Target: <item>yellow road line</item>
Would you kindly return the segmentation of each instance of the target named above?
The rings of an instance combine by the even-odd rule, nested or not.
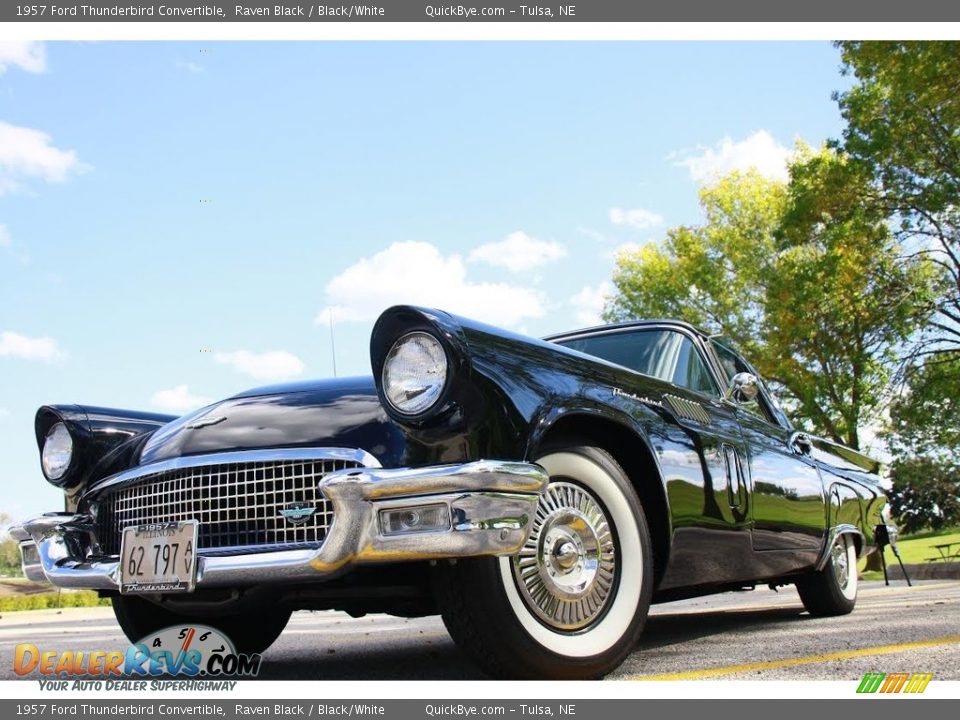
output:
[[[960,634],[919,641],[878,646],[853,650],[791,658],[734,665],[681,672],[656,675],[633,676],[626,679],[643,681],[682,680],[692,680],[762,670],[776,669],[877,655],[890,654],[951,644],[960,644]]]

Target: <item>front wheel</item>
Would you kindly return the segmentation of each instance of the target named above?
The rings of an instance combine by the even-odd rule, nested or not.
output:
[[[436,568],[435,585],[444,622],[453,639],[487,672],[498,677],[573,679],[601,677],[617,667],[633,649],[643,629],[651,600],[653,568],[650,538],[642,506],[626,474],[608,453],[596,447],[571,446],[552,451],[536,461],[547,470],[551,480],[538,506],[529,539],[517,556],[462,560],[453,565],[442,563]]]
[[[856,603],[858,584],[856,548],[852,537],[848,534],[842,534],[837,537],[831,547],[829,559],[822,570],[812,572],[797,581],[796,586],[805,608],[812,616],[830,616],[847,614],[852,611]]]
[[[291,611],[275,608],[265,608],[256,612],[247,612],[238,614],[206,617],[176,613],[142,598],[134,596],[116,596],[112,598],[113,612],[121,628],[131,643],[136,643],[165,628],[181,624],[197,624],[210,626],[222,632],[233,644],[237,652],[243,654],[262,653],[280,636],[290,617]]]

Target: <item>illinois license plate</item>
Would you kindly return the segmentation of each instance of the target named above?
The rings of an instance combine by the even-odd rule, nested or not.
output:
[[[121,544],[120,593],[162,593],[193,592],[196,581],[196,556],[198,525],[196,520],[134,526],[124,528]]]

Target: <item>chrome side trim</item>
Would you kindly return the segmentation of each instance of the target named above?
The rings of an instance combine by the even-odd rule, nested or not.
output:
[[[459,465],[446,465],[415,468],[382,469],[370,468],[353,468],[330,473],[319,483],[326,495],[332,499],[351,497],[375,500],[385,497],[390,497],[450,492],[489,491],[522,492],[539,494],[546,487],[547,473],[539,466],[531,463],[481,460]]]
[[[173,470],[224,464],[275,461],[321,460],[341,460],[357,462],[367,467],[380,468],[381,464],[373,455],[361,449],[320,447],[290,448],[237,451],[180,457],[140,466],[118,473],[99,482],[90,488],[89,494],[97,494],[107,488],[148,476]]]
[[[821,549],[815,567],[816,571],[821,571],[825,566],[830,557],[832,547],[839,536],[845,534],[849,534],[854,535],[857,547],[857,554],[858,558],[863,556],[867,548],[866,538],[860,529],[853,525],[847,524],[841,524],[831,528],[827,534],[825,543]]]
[[[335,506],[334,519],[322,547],[223,556],[202,554],[198,559],[197,587],[237,586],[289,582],[313,582],[330,578],[357,563],[381,563],[464,557],[510,555],[518,552],[527,539],[540,497],[548,482],[547,472],[538,465],[514,462],[478,461],[464,464],[401,469],[353,468],[328,474],[319,482],[319,489]],[[95,540],[90,516],[59,513],[38,517],[10,530],[20,540],[35,543],[44,575],[56,586],[110,590],[118,590],[119,560],[90,555]],[[380,532],[379,513],[381,509],[421,505],[425,502],[448,505],[452,521],[449,530],[386,536]]]

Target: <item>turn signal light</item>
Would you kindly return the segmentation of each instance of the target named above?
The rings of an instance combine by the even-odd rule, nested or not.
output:
[[[451,527],[451,521],[449,509],[446,504],[431,504],[381,510],[379,514],[380,526],[383,535],[397,535],[446,530]]]

